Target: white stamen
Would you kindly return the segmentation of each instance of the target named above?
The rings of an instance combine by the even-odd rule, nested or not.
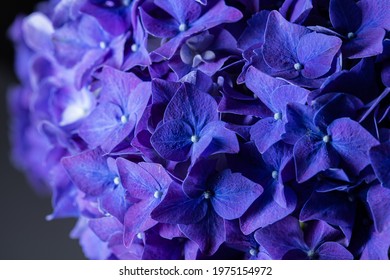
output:
[[[115,185],[119,185],[120,183],[120,178],[119,177],[115,177],[113,181]]]
[[[251,248],[249,252],[251,256],[257,256],[258,252],[258,250],[254,248]]]
[[[107,46],[107,44],[103,41],[102,40],[99,44],[99,46],[101,49],[105,49]]]
[[[209,191],[205,191],[203,194],[204,198],[206,199],[210,199],[212,197],[212,193]]]
[[[160,191],[155,191],[153,196],[155,197],[153,198],[159,199],[157,198],[161,198],[163,193]]]
[[[331,137],[329,135],[325,135],[323,138],[323,142],[327,143],[331,141]]]
[[[300,63],[295,63],[294,65],[294,69],[298,71],[302,70],[303,69],[303,65]]]
[[[182,22],[179,26],[179,31],[182,32],[186,31],[188,27],[187,24],[183,23]]]
[[[273,179],[277,179],[278,177],[278,173],[275,169],[273,172],[272,170],[272,177]]]
[[[120,120],[122,124],[123,122],[123,124],[127,123],[128,119],[125,115],[122,115]]]
[[[140,232],[138,233],[137,233],[136,237],[139,239],[143,239],[143,234],[144,233]]]
[[[281,120],[282,118],[282,113],[278,113],[280,112],[274,114],[274,119],[277,120]]]
[[[197,135],[193,135],[192,137],[191,135],[191,142],[196,143],[199,141],[199,137]]]
[[[353,32],[349,32],[347,35],[348,39],[352,39],[356,38],[356,34]]]
[[[131,51],[134,52],[138,51],[138,45],[134,43],[134,44],[131,45]]]

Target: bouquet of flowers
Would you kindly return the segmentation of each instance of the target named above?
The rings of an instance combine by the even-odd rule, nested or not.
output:
[[[390,42],[390,0],[52,0],[40,4],[34,13],[16,19],[9,32],[16,49],[15,69],[21,84],[9,92],[9,106],[12,118],[11,131],[14,161],[27,175],[37,190],[52,194],[53,212],[46,218],[76,217],[78,221],[70,236],[78,238],[86,257],[97,259],[388,259],[390,243]]]

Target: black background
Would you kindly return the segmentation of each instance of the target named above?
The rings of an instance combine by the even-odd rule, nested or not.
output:
[[[35,5],[38,1],[15,0],[4,3],[0,11],[1,15],[0,20],[1,27],[0,62],[0,131],[0,204],[0,259],[72,259],[84,259],[83,254],[77,240],[70,239],[69,234],[75,223],[75,219],[64,219],[47,222],[44,217],[52,212],[50,197],[40,197],[32,190],[23,174],[14,168],[10,162],[10,146],[8,133],[9,127],[6,97],[7,89],[10,85],[17,83],[16,79],[13,73],[13,55],[12,44],[7,40],[6,33],[8,28],[17,14],[28,14],[32,12]]]

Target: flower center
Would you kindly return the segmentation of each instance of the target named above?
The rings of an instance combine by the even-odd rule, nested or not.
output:
[[[138,45],[134,43],[134,44],[131,45],[131,50],[132,52],[136,52],[138,49]]]
[[[356,38],[356,34],[353,32],[349,32],[347,35],[348,39],[351,39],[349,40]]]
[[[99,46],[101,49],[105,49],[107,46],[107,44],[103,41],[102,40],[99,44]]]
[[[186,23],[181,23],[179,26],[179,31],[182,32],[186,31],[188,27]]]
[[[304,68],[303,64],[299,63],[295,63],[294,65],[294,69],[298,71],[302,70]]]
[[[282,118],[282,113],[275,113],[274,115],[274,119],[277,120],[281,120]]]
[[[161,198],[163,193],[162,192],[157,190],[158,191],[155,191],[153,196],[157,199]]]
[[[139,239],[143,239],[144,234],[142,232],[138,232],[140,233],[137,233],[136,237]]]
[[[257,256],[257,255],[259,251],[255,248],[251,248],[249,252],[250,255],[253,256]]]
[[[210,191],[205,191],[203,194],[204,198],[206,199],[210,199],[212,196],[212,192]]]
[[[325,135],[323,138],[323,142],[327,143],[331,141],[331,136],[329,135]]]
[[[275,169],[273,172],[272,170],[272,177],[273,179],[277,179],[278,175],[278,173]]]
[[[192,137],[191,135],[191,142],[196,143],[199,141],[199,137],[197,135],[193,135]]]
[[[113,180],[113,181],[115,185],[119,185],[120,183],[120,179],[117,175]]]
[[[123,124],[127,123],[128,119],[125,115],[122,115],[120,119],[121,123]]]

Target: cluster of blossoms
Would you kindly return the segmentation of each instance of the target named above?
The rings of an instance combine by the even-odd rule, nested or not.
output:
[[[33,14],[18,18],[9,31],[16,48],[16,71],[22,85],[10,91],[9,104],[13,119],[11,128],[14,160],[27,174],[40,191],[51,191],[54,211],[47,219],[75,217],[79,220],[71,236],[79,239],[86,256],[93,259],[199,259],[218,258],[241,259],[388,259],[390,243],[390,69],[390,0],[66,0],[52,0],[38,6]]]

